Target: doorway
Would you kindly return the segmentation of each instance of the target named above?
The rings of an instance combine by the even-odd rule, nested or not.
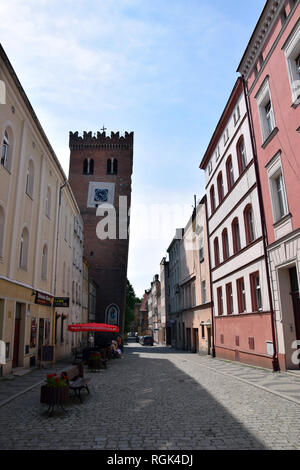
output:
[[[192,347],[191,349],[191,328],[186,328],[186,345],[187,351],[191,351]]]
[[[199,351],[199,333],[197,328],[194,328],[193,331],[193,353],[196,353],[196,355]]]
[[[44,331],[45,327],[44,320],[45,319],[41,318],[39,320],[39,326],[38,343],[38,350],[39,358],[41,358],[41,349],[44,342]]]
[[[291,297],[293,306],[295,325],[296,340],[300,342],[300,306],[299,287],[296,267],[295,266],[291,268],[290,267],[289,271],[291,291],[290,292]],[[300,369],[300,365],[299,363],[299,367]]]
[[[21,316],[22,304],[17,302],[16,305],[15,315],[14,336],[13,360],[12,367],[15,368],[19,366],[19,359],[20,341],[21,321]]]

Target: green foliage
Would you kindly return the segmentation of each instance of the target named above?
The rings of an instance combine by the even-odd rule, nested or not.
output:
[[[135,320],[134,309],[135,304],[140,302],[140,299],[136,297],[134,289],[129,280],[127,280],[126,295],[126,299],[125,320],[125,333],[127,333],[130,331],[130,327],[133,321]]]

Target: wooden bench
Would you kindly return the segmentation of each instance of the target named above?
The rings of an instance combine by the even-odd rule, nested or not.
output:
[[[89,391],[88,384],[91,379],[89,378],[85,378],[83,375],[83,363],[78,363],[80,364],[75,364],[71,367],[62,372],[66,378],[69,388],[70,389],[74,391],[76,396],[78,396],[79,399],[82,404],[82,398],[80,393],[82,389],[86,389],[89,395]]]

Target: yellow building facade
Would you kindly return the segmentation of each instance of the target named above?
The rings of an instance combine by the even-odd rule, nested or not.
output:
[[[80,299],[74,308],[72,300],[73,271],[73,244],[76,236],[74,226],[79,210],[62,168],[12,67],[4,51],[0,45],[0,80],[5,83],[5,104],[0,104],[0,128],[1,150],[0,179],[0,340],[5,342],[6,358],[5,364],[0,365],[1,375],[8,375],[14,368],[38,366],[41,345],[51,345],[56,343],[54,359],[70,354],[73,342],[75,347],[80,338],[73,338],[67,330],[68,323],[81,322]],[[69,301],[69,307],[56,307],[54,301],[57,296]],[[82,251],[78,250],[77,257],[82,256]],[[79,297],[81,291],[79,286],[77,293]],[[80,275],[77,280],[80,287]]]

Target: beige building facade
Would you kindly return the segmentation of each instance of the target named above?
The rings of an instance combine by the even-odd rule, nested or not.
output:
[[[55,307],[54,297],[71,298],[72,276],[74,221],[79,212],[77,205],[62,168],[13,69],[4,51],[0,45],[0,80],[5,83],[6,95],[6,104],[0,105],[0,128],[1,150],[0,179],[0,340],[5,342],[6,356],[5,364],[0,365],[0,373],[4,375],[9,374],[13,368],[23,367],[27,368],[38,365],[40,345],[52,345],[56,339],[55,358],[71,353],[71,339],[67,331],[67,323],[81,319],[80,308],[73,315],[71,301],[68,307]]]

